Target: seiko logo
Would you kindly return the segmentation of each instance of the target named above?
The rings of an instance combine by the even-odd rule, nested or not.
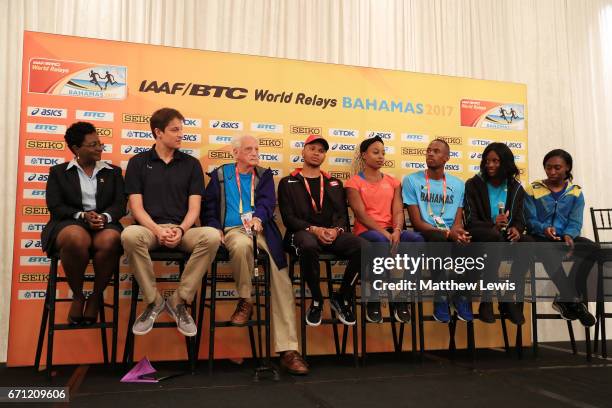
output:
[[[110,112],[88,111],[81,110],[77,110],[75,115],[76,119],[85,120],[107,121],[114,122],[114,113]]]
[[[395,166],[395,161],[393,160],[385,160],[383,164],[383,167],[388,168],[394,168]]]
[[[36,215],[45,216],[49,215],[49,211],[47,207],[45,206],[23,206],[22,213],[24,215]]]
[[[331,171],[333,172],[330,172],[331,177],[333,177],[339,179],[346,180],[350,179],[351,175],[351,173],[349,172],[335,171]]]
[[[122,122],[125,123],[129,123],[148,124],[150,121],[151,115],[137,114],[123,113],[122,116]]]
[[[277,133],[282,133],[283,131],[283,125],[279,124],[269,123],[252,123],[251,126],[251,130],[254,131],[260,132]]]
[[[282,148],[283,147],[283,143],[282,139],[266,138],[260,138],[258,140],[259,142],[259,146],[264,147]]]
[[[329,128],[329,135],[332,136],[346,137],[350,137],[354,138],[359,136],[359,131],[358,130],[346,129],[335,129],[331,128],[330,130]]]
[[[96,130],[97,135],[100,137],[111,137],[113,136],[113,132],[112,128],[103,128],[97,127]]]
[[[418,148],[402,147],[401,149],[402,155],[404,155],[425,156],[428,149],[424,148]]]
[[[436,136],[435,138],[444,140],[445,141],[450,145],[460,145],[463,143],[461,137],[443,136]]]
[[[209,124],[210,128],[217,129],[221,129],[242,130],[243,126],[242,122],[234,121],[212,120],[210,120]]]
[[[40,117],[59,118],[63,118],[63,119],[67,118],[67,110],[59,108],[37,107],[27,107],[27,115],[33,117]]]
[[[233,160],[233,156],[230,152],[222,150],[212,150],[208,152],[208,158],[213,159]]]
[[[393,132],[373,131],[369,130],[368,132],[367,130],[366,137],[368,138],[379,137],[384,140],[394,140],[394,134]]]
[[[41,124],[43,123],[26,123],[26,131],[30,133],[58,134],[64,135],[66,131],[66,125]]]
[[[209,143],[214,144],[230,144],[232,140],[232,136],[214,135],[209,135]]]
[[[290,133],[292,134],[309,135],[321,135],[322,133],[322,128],[320,127],[301,126],[297,125],[291,125],[290,128]]]
[[[40,149],[47,150],[64,150],[65,146],[65,142],[61,141],[41,140],[34,139],[26,140],[26,148]]]

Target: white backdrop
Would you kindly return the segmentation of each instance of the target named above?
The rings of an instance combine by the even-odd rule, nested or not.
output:
[[[540,160],[549,149],[560,147],[571,152],[575,160],[575,180],[584,187],[587,206],[612,206],[609,171],[612,134],[612,0],[523,0],[501,1],[479,0],[113,0],[0,0],[0,177],[3,194],[0,198],[0,217],[3,221],[0,234],[0,361],[5,361],[9,310],[18,143],[22,44],[23,30],[29,30],[125,41],[393,69],[525,83],[528,87],[530,176],[534,179],[543,176]],[[564,324],[541,321],[540,334],[542,340],[567,339]],[[584,235],[591,237],[590,218],[586,215]],[[32,325],[39,325],[39,316],[32,316]]]

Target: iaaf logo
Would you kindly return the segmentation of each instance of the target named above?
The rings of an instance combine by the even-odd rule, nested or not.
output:
[[[332,143],[330,151],[355,151],[357,145],[353,144],[352,144]]]
[[[484,139],[469,139],[469,144],[473,146],[480,146],[485,147],[489,145],[489,144],[493,142],[492,140]]]
[[[58,108],[42,107],[33,107],[29,106],[27,109],[27,115],[33,117],[39,117],[60,118],[64,119],[67,118],[67,109]]]
[[[23,198],[26,199],[38,199],[43,200],[45,199],[46,191],[42,189],[24,189],[23,192]]]
[[[269,153],[261,153],[260,152],[259,157],[261,161],[270,162],[282,162],[282,154],[276,153],[273,154]]]
[[[291,163],[303,163],[304,161],[302,156],[300,155],[291,155],[290,160]]]
[[[143,146],[125,145],[121,145],[121,153],[124,154],[130,154],[130,155],[144,152],[150,150],[150,146]]]
[[[22,223],[21,231],[24,232],[41,232],[45,226],[47,224],[45,223]]]
[[[282,139],[270,138],[258,138],[259,146],[263,147],[282,148],[283,146],[283,141]]]
[[[42,247],[41,240],[31,239],[22,239],[21,242],[21,248],[24,249],[39,249]]]
[[[278,133],[282,133],[283,131],[283,125],[281,124],[267,123],[258,123],[255,122],[251,123],[251,130],[254,131],[259,132]]]
[[[84,120],[107,121],[111,122],[114,121],[114,112],[89,111],[81,110],[77,110],[75,116],[76,119]]]
[[[35,173],[27,172],[29,173],[24,173],[24,182],[47,182],[48,178],[48,173]]]
[[[201,134],[197,133],[185,133],[182,140],[186,142],[191,142],[200,143],[201,141]]]
[[[200,158],[200,153],[199,149],[182,148],[178,149],[182,152],[187,154],[198,159]]]
[[[212,144],[231,144],[232,138],[231,136],[217,135],[209,135],[209,143]]]
[[[18,299],[21,300],[44,300],[46,296],[46,291],[44,290],[19,290],[18,293]],[[56,297],[59,296],[59,290],[56,290]]]
[[[402,168],[417,170],[425,169],[426,168],[426,164],[421,162],[403,161],[402,162]]]
[[[348,129],[338,129],[330,128],[329,131],[329,136],[350,137],[355,138],[359,136],[359,132],[358,130]]]
[[[198,118],[185,118],[183,121],[183,125],[187,127],[202,127],[202,120]]]
[[[352,161],[352,159],[351,158],[341,157],[334,157],[329,159],[329,163],[332,165],[341,166],[351,165]]]
[[[154,139],[153,135],[151,131],[138,130],[122,129],[122,135],[121,137],[125,139]]]
[[[47,167],[63,163],[66,160],[62,157],[55,157],[33,156],[25,156],[24,163],[25,165],[36,166],[42,166]]]
[[[230,121],[218,120],[212,119],[214,120],[210,120],[209,124],[210,128],[215,129],[223,129],[238,130],[242,130],[243,128],[243,123],[238,121]]]
[[[54,134],[64,135],[66,131],[66,126],[64,125],[45,124],[41,123],[26,123],[26,131],[30,133]]]
[[[421,142],[425,143],[429,141],[429,137],[427,135],[419,134],[406,133],[402,133],[401,135],[401,139],[402,141],[411,142]]]
[[[303,149],[304,147],[304,141],[296,141],[294,140],[290,142],[290,147],[294,149]]]
[[[458,172],[462,171],[462,166],[459,164],[448,164],[448,162],[445,166],[445,171],[454,171]]]
[[[50,259],[45,256],[20,256],[20,265],[23,266],[40,266],[49,265],[50,263]]]
[[[519,141],[505,141],[504,143],[511,149],[516,149],[520,150],[524,149],[524,143]]]
[[[366,134],[367,139],[368,138],[379,137],[384,140],[394,140],[395,136],[396,135],[392,132],[376,131],[368,130]]]

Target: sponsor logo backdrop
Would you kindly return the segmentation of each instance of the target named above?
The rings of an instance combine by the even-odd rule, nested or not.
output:
[[[49,215],[43,197],[49,167],[72,159],[62,140],[67,126],[80,119],[93,122],[103,143],[108,144],[102,158],[124,168],[131,156],[154,144],[148,123],[150,113],[164,105],[179,109],[186,116],[183,150],[201,160],[205,172],[231,160],[230,138],[247,132],[259,137],[262,165],[272,167],[277,180],[301,164],[300,151],[308,134],[319,134],[329,139],[331,148],[324,166],[335,176],[344,180],[350,177],[353,158],[361,139],[380,135],[388,144],[385,171],[399,178],[424,167],[424,147],[437,136],[447,140],[453,151],[447,170],[465,179],[472,175],[480,160],[479,154],[490,141],[506,142],[520,158],[517,165],[526,172],[527,161],[526,90],[525,85],[395,71],[155,46],[26,32],[24,42],[19,162],[8,365],[32,365],[49,265],[39,246],[40,232]],[[98,331],[56,332],[55,363],[80,363],[101,361]],[[136,358],[146,355],[152,359],[186,359],[183,338],[175,330],[159,329],[137,340]],[[217,357],[234,357],[250,355],[246,330],[217,330]],[[131,286],[127,261],[121,260],[119,356],[123,351]],[[368,328],[368,351],[392,350],[389,324]],[[333,353],[332,328],[309,330],[310,353]],[[448,332],[441,326],[426,325],[429,348],[446,347]],[[497,331],[483,326],[478,345],[500,345]],[[161,275],[176,273],[176,265],[155,265]],[[232,302],[218,309],[218,318],[228,318],[233,308]],[[219,288],[219,297],[235,297],[232,285]],[[66,319],[67,304],[58,305],[58,321]],[[71,294],[64,283],[57,290],[62,297]],[[208,349],[205,323],[201,356]],[[173,290],[171,285],[160,288],[167,294]],[[221,273],[230,273],[222,266]]]

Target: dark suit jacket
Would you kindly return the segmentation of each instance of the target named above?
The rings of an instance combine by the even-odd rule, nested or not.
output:
[[[53,242],[56,233],[55,229],[60,222],[73,219],[76,212],[84,211],[82,203],[82,196],[79,178],[76,167],[66,170],[68,162],[51,167],[46,187],[46,200],[51,218],[43,230],[41,238],[43,251],[48,252],[49,243]],[[97,173],[96,213],[108,213],[112,219],[112,224],[120,226],[119,221],[126,213],[126,199],[121,168],[111,165],[112,169],[103,168]]]

